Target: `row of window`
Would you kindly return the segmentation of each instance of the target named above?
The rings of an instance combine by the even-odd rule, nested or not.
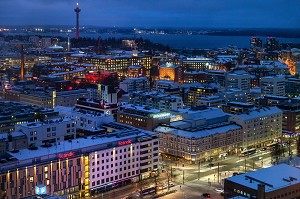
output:
[[[139,170],[135,170],[137,171],[134,171],[122,174],[117,175],[113,177],[108,178],[95,181],[92,181],[92,186],[94,186],[107,183],[110,182],[120,179],[132,176],[137,175],[139,174]]]

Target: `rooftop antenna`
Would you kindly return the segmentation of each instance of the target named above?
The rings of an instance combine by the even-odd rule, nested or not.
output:
[[[70,50],[70,36],[71,35],[67,34],[68,40],[67,45],[67,49],[69,53]]]

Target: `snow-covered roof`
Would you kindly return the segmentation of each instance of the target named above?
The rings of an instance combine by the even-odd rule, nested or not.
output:
[[[8,155],[9,154],[19,160],[19,161],[26,160],[34,158],[42,157],[49,158],[46,156],[58,154],[70,151],[75,151],[81,149],[82,153],[83,152],[91,147],[96,147],[99,145],[128,139],[132,139],[136,137],[141,137],[145,136],[146,137],[150,135],[155,135],[156,133],[148,131],[141,130],[136,130],[136,131],[132,132],[131,134],[127,133],[126,136],[103,136],[99,137],[95,136],[91,136],[84,138],[75,139],[71,141],[66,141],[60,142],[60,143],[47,148],[42,147],[38,147],[38,150],[23,149],[19,150],[20,151],[16,153],[12,152],[8,152]],[[137,136],[136,132],[138,131],[139,133]],[[85,150],[83,149],[86,148]]]
[[[225,125],[216,127],[208,129],[203,129],[196,131],[190,131],[179,129],[178,129],[171,127],[162,126],[158,126],[154,131],[162,133],[172,133],[176,135],[181,137],[192,138],[200,138],[209,136],[214,134],[221,133],[225,133],[231,130],[237,130],[242,128],[238,125],[234,124],[227,124]]]
[[[251,111],[247,113],[244,113],[237,116],[239,117],[243,120],[247,120],[263,117],[270,115],[276,114],[280,114],[283,112],[280,109],[275,106],[271,107],[263,108],[260,109]]]
[[[258,184],[265,184],[265,190],[266,192],[270,192],[275,190],[284,188],[295,184],[299,184],[300,182],[300,169],[286,164],[280,164],[275,166],[274,166],[247,173],[234,176],[226,179],[226,180],[234,182],[250,188],[256,190],[257,190],[258,186]]]

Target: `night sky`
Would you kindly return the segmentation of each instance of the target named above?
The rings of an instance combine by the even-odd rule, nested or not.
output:
[[[79,0],[79,6],[82,10],[80,14],[80,25],[135,27],[198,27],[203,28],[207,27],[226,28],[300,28],[300,0],[171,0]],[[75,25],[75,16],[74,9],[76,4],[76,0],[0,0],[0,25]]]

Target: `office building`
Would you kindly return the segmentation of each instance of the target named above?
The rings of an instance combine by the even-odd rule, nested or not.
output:
[[[159,67],[159,79],[162,80],[167,80],[177,82],[182,82],[182,72],[180,67],[175,65],[171,63],[167,63],[165,64],[161,64]]]
[[[294,97],[300,97],[300,79],[296,78],[287,78],[286,82],[285,83],[285,91],[287,96],[291,98]]]
[[[186,58],[181,60],[181,65],[184,71],[204,71],[211,70],[213,66],[214,60],[211,58],[200,57],[196,57],[194,58]]]
[[[183,82],[186,83],[192,83],[197,82],[202,83],[206,83],[207,75],[207,73],[206,72],[198,71],[188,71],[190,72],[186,71],[188,72],[184,72],[183,77]]]
[[[241,148],[245,149],[251,147],[260,147],[277,140],[281,137],[282,133],[282,111],[275,106],[271,107],[260,108],[256,110],[249,111],[249,112],[241,114],[233,115],[229,118],[229,121],[234,122],[242,127],[244,132],[243,135],[243,140]]]
[[[130,98],[129,103],[134,105],[141,106],[146,106],[150,108],[157,109],[164,111],[179,110],[177,109],[183,108],[183,102],[181,97],[172,95],[168,95],[158,91],[154,91],[150,92],[138,92],[130,93],[129,96]]]
[[[118,122],[129,125],[146,130],[150,130],[151,131],[155,128],[161,123],[168,124],[170,123],[170,120],[171,114],[167,112],[163,112],[157,109],[150,108],[145,106],[135,106],[131,104],[128,104],[121,107],[120,106],[120,110],[117,114],[117,122]]]
[[[87,110],[94,111],[105,114],[106,115],[111,115],[115,117],[116,117],[117,111],[119,110],[119,106],[117,104],[107,103],[103,100],[96,100],[86,99],[80,98],[79,100],[78,98],[76,105],[75,103],[75,108],[78,108],[83,110]]]
[[[235,89],[237,88],[243,90],[245,92],[249,92],[250,88],[250,85],[251,75],[244,71],[240,70],[239,71],[235,71],[227,74],[227,87],[228,89],[235,88]]]
[[[261,78],[260,83],[261,90],[263,95],[270,95],[281,96],[285,96],[285,76],[266,76]]]
[[[57,118],[55,119],[51,119],[38,122],[33,122],[25,124],[20,124],[15,126],[16,131],[22,132],[23,133],[27,136],[28,140],[28,144],[34,146],[43,146],[41,145],[47,146],[60,141],[68,140],[76,138],[76,135],[75,120],[70,118]]]
[[[242,142],[243,132],[241,126],[231,123],[227,123],[228,115],[224,113],[221,109],[215,108],[208,108],[210,109],[196,110],[192,109],[182,112],[182,120],[173,122],[169,125],[163,124],[153,130],[159,133],[160,143],[160,152],[165,155],[187,160],[193,162],[205,159],[208,160],[214,156],[218,156],[222,153],[236,153],[236,150]]]
[[[189,91],[188,92],[188,105],[191,106],[197,105],[198,100],[202,97],[205,97],[212,96],[218,93],[218,89],[217,88],[201,86],[196,86],[198,87],[190,87]]]
[[[15,125],[21,124],[25,124],[29,122],[35,122],[43,120],[46,118],[57,117],[59,113],[53,110],[54,109],[44,108],[40,108],[31,105],[8,101],[0,101],[0,134],[5,133],[7,133],[15,131]]]
[[[299,98],[296,98],[292,99],[286,100],[278,104],[277,107],[282,110],[282,130],[286,133],[290,134],[291,135],[295,135],[298,133],[300,133],[300,100]]]
[[[128,78],[121,82],[120,83],[119,88],[128,93],[131,93],[137,91],[141,91],[146,92],[150,90],[150,83],[148,79],[149,78],[143,77],[140,77],[136,78]]]
[[[231,177],[225,179],[224,186],[224,198],[227,199],[240,196],[246,198],[269,199],[277,199],[281,198],[288,199],[292,199],[299,198],[300,192],[299,188],[300,184],[300,172],[299,168],[294,167],[284,164],[273,166],[255,171],[242,174]]]

